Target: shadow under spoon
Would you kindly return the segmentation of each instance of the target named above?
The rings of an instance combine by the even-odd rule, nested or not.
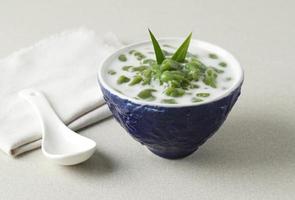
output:
[[[42,125],[42,151],[45,156],[56,163],[62,165],[74,165],[85,161],[92,156],[96,148],[96,143],[92,140],[78,134],[69,129],[60,119],[55,112],[46,98],[41,92],[31,89],[26,89],[19,92],[19,95],[26,100],[31,104],[38,115]]]

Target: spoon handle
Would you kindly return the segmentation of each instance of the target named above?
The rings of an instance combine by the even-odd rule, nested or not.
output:
[[[26,89],[19,92],[19,96],[20,96],[26,100],[31,104],[38,115],[42,125],[43,129],[43,135],[46,131],[44,130],[50,128],[49,126],[54,124],[55,126],[59,126],[64,125],[61,121],[44,95],[44,94],[36,90],[32,89]]]

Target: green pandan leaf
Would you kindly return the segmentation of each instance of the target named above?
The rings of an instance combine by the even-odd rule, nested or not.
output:
[[[158,42],[151,31],[148,28],[149,32],[152,42],[156,57],[157,63],[160,64],[162,63],[165,58],[164,54]]]
[[[186,56],[188,50],[192,35],[192,33],[190,33],[188,37],[186,39],[173,55],[172,58],[172,60],[174,60],[178,62],[183,62],[185,60]]]

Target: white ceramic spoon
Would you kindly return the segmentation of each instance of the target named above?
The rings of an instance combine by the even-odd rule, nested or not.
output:
[[[41,92],[31,89],[26,89],[19,92],[19,95],[28,101],[34,108],[37,113],[42,124],[42,132],[43,136],[42,143],[42,151],[45,156],[49,159],[59,164],[64,165],[74,165],[82,162],[88,159],[94,152],[96,148],[96,144],[94,141],[80,135],[74,132],[67,127],[59,118],[52,108],[50,104],[46,98]]]

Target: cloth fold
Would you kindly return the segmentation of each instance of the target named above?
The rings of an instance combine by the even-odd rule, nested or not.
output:
[[[34,88],[44,92],[55,110],[64,123],[74,130],[78,130],[102,120],[112,115],[104,101],[97,83],[97,73],[99,62],[110,53],[122,45],[114,34],[109,33],[102,37],[97,36],[93,31],[82,28],[77,30],[64,32],[50,37],[42,41],[31,47],[20,50],[5,58],[0,61],[0,149],[10,155],[15,156],[30,150],[40,147],[41,131],[41,126],[34,111],[31,106],[17,95],[18,91],[27,88]]]

